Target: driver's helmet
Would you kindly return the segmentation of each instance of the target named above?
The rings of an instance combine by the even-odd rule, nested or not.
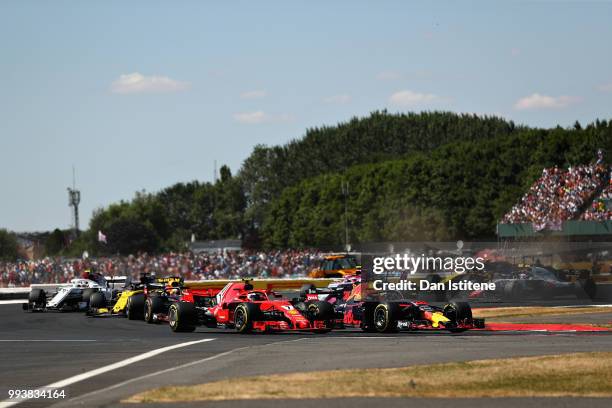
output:
[[[259,293],[255,292],[253,293],[249,293],[247,296],[247,298],[251,301],[260,301],[264,300],[262,295]]]

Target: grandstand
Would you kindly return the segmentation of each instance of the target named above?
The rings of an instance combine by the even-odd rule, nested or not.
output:
[[[603,190],[592,202],[591,206],[581,215],[580,219],[588,221],[604,221],[612,219],[612,178],[610,178],[608,184]]]
[[[556,167],[546,168],[521,199],[504,216],[497,226],[497,234],[499,238],[518,238],[552,236],[603,238],[612,236],[612,167],[605,165],[600,157],[595,164],[572,166],[565,170]]]

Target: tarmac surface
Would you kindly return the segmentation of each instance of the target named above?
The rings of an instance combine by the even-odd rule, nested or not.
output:
[[[0,400],[6,401],[8,389],[32,389],[69,379],[63,388],[69,396],[63,400],[31,400],[20,403],[17,407],[139,407],[144,405],[124,404],[119,401],[138,392],[164,385],[196,384],[226,378],[251,375],[350,368],[395,367],[418,364],[589,351],[612,351],[612,333],[561,333],[467,332],[459,334],[441,333],[401,333],[389,335],[366,334],[358,330],[339,330],[328,334],[288,333],[269,335],[240,335],[230,330],[214,329],[199,329],[194,333],[175,334],[164,324],[152,325],[119,317],[89,318],[80,313],[25,313],[19,304],[1,304],[0,309],[0,342],[3,352],[0,361]],[[450,403],[457,407],[519,406],[524,407],[585,407],[612,406],[612,399],[560,398],[512,398],[508,399],[404,399],[339,399],[325,400],[324,405],[335,407],[364,407],[379,404],[385,407],[446,407]],[[232,407],[264,406],[269,407],[312,407],[321,405],[321,400],[300,400],[232,401],[190,404],[149,404],[155,407],[179,406]],[[592,314],[597,321],[612,321],[610,314]],[[119,363],[124,365],[108,371],[108,365]],[[171,346],[177,348],[159,350]],[[97,374],[91,370],[104,371]]]

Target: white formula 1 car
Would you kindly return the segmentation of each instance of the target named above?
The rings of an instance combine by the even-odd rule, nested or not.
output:
[[[88,279],[78,278],[72,279],[70,283],[61,285],[57,287],[55,292],[49,295],[42,289],[38,288],[34,288],[30,291],[27,303],[23,304],[24,311],[44,311],[48,310],[71,311],[87,311],[90,297],[94,292],[102,292],[108,301],[118,289],[116,288],[123,288],[126,282],[126,277],[122,276],[120,277],[102,277],[96,281]]]

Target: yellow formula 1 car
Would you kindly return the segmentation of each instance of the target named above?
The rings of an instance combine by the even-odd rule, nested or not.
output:
[[[153,278],[148,274],[142,274],[139,282],[135,282],[129,283],[123,290],[115,292],[108,300],[102,293],[96,292],[91,295],[87,312],[87,316],[106,316],[113,315],[124,316],[131,320],[144,320],[145,314],[145,300],[149,293],[153,293],[159,291],[163,291],[166,285],[178,286],[183,286],[183,278],[179,277]]]

